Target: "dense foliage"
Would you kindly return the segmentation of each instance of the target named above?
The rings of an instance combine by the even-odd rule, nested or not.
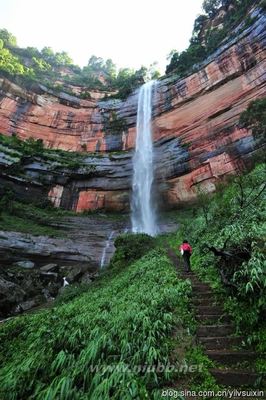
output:
[[[243,175],[237,175],[230,178],[230,184],[220,186],[216,194],[210,198],[203,191],[200,196],[199,208],[194,210],[194,216],[190,215],[177,235],[180,241],[182,237],[187,237],[194,247],[194,253],[192,257],[193,269],[205,280],[210,281],[213,287],[220,290],[226,302],[226,308],[234,319],[239,329],[250,335],[249,340],[257,344],[261,352],[266,352],[266,336],[265,317],[266,305],[265,252],[265,224],[266,210],[265,206],[266,184],[266,164],[259,164],[254,170]]]
[[[20,84],[30,88],[36,83],[40,83],[57,92],[63,91],[69,94],[80,96],[82,99],[90,98],[89,90],[98,90],[112,93],[113,97],[124,98],[128,96],[134,89],[142,84],[148,77],[155,78],[159,76],[159,72],[156,69],[156,63],[154,63],[148,68],[142,66],[139,70],[135,70],[127,68],[122,68],[118,70],[112,59],[103,60],[101,57],[91,56],[87,65],[82,68],[73,64],[73,61],[66,52],[55,52],[49,47],[45,47],[40,51],[36,48],[31,47],[23,48],[19,48],[15,37],[4,28],[0,32],[0,71],[2,75]],[[73,91],[73,87],[80,87],[79,93]]]
[[[258,99],[251,102],[248,107],[246,111],[241,114],[239,123],[241,127],[251,129],[254,136],[257,138],[266,139],[266,98],[261,98],[263,99]]]
[[[143,233],[138,235],[132,234],[125,234],[121,235],[116,238],[114,243],[116,251],[111,261],[110,266],[123,267],[129,262],[136,260],[141,257],[154,247],[156,242],[154,238],[148,235]]]
[[[160,392],[155,389],[171,376],[172,372],[165,370],[155,370],[158,365],[168,365],[172,344],[169,338],[176,324],[185,328],[190,321],[190,313],[188,309],[188,296],[191,290],[188,281],[179,281],[173,267],[167,258],[159,249],[155,249],[139,260],[121,270],[114,268],[102,276],[84,293],[68,303],[35,315],[25,315],[0,325],[1,348],[0,353],[0,396],[2,400],[45,399],[115,399],[160,398]]]
[[[208,56],[216,50],[222,41],[226,38],[230,38],[232,30],[245,18],[248,9],[255,4],[259,4],[260,0],[205,0],[203,3],[203,9],[206,14],[201,15],[196,18],[189,47],[184,51],[180,53],[173,51],[169,54],[170,62],[166,69],[166,74],[173,73],[183,76],[193,71],[193,67],[197,70],[197,64],[201,63]],[[225,12],[225,16],[219,16],[221,26],[216,26],[212,27],[212,22],[217,16],[222,6]],[[247,18],[244,27],[253,22]]]
[[[90,90],[98,90],[107,92],[109,97],[125,99],[133,90],[141,85],[148,79],[157,79],[160,75],[154,62],[147,68],[143,66],[137,70],[126,68],[118,69],[111,59],[104,60],[100,57],[91,56],[87,65],[82,68],[74,64],[67,52],[55,52],[49,47],[45,47],[41,50],[31,47],[19,48],[15,37],[4,28],[0,32],[0,72],[5,76],[24,86],[31,88],[33,84],[41,82],[49,88],[57,92],[62,91],[86,99],[90,99]],[[265,8],[265,0],[228,0],[204,0],[203,9],[205,13],[196,18],[189,47],[184,51],[180,53],[174,50],[169,55],[170,62],[166,69],[166,74],[173,73],[183,76],[191,72],[209,55],[216,50],[223,40],[230,37],[232,31],[245,17],[248,9],[256,3]],[[248,17],[242,29],[253,22]],[[220,23],[212,26],[212,21],[219,17]],[[220,7],[225,11],[225,15],[219,16]],[[76,91],[77,86],[80,90]]]

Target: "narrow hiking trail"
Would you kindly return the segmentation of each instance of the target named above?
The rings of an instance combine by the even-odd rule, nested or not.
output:
[[[216,382],[223,387],[231,390],[254,391],[261,387],[262,375],[254,371],[252,364],[256,360],[257,354],[255,351],[243,348],[243,342],[245,338],[242,336],[237,336],[235,327],[229,316],[223,309],[223,305],[216,297],[210,285],[201,282],[193,272],[185,273],[175,252],[169,248],[168,255],[177,270],[180,277],[191,281],[192,289],[191,308],[194,313],[198,325],[196,335],[197,344],[202,346],[205,355],[214,362],[215,367],[210,370],[211,375],[215,378]],[[265,389],[264,396],[257,397],[247,396],[251,399],[265,399]],[[237,396],[230,399],[243,399],[248,397]]]

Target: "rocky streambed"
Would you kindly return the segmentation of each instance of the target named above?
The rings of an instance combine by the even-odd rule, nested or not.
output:
[[[88,216],[66,216],[54,221],[50,224],[62,232],[62,236],[58,238],[46,236],[38,236],[22,232],[0,231],[0,319],[19,314],[51,301],[64,290],[65,281],[70,285],[77,284],[90,284],[99,275],[99,271],[107,265],[115,249],[113,244],[116,236],[130,230],[130,219],[128,215],[114,215],[99,214]],[[163,218],[159,225],[162,232],[176,230],[177,224],[170,216]]]
[[[113,241],[117,235],[124,232],[130,226],[127,216],[118,220],[104,215],[97,216],[65,217],[53,222],[52,226],[62,231],[62,238],[54,238],[46,236],[37,236],[20,232],[0,231],[0,318],[5,318],[31,309],[54,299],[64,289],[64,282],[71,284],[89,284],[97,277],[100,269],[108,263],[114,251]],[[112,232],[112,240],[108,241]]]

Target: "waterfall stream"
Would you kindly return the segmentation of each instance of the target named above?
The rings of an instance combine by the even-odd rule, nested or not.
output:
[[[103,268],[105,265],[106,259],[106,255],[107,251],[109,248],[111,244],[112,239],[115,232],[116,231],[112,231],[108,237],[108,239],[107,240],[104,248],[103,251],[100,264],[100,268]]]
[[[144,84],[140,89],[138,100],[137,121],[137,133],[135,149],[135,153],[133,157],[133,177],[132,190],[131,215],[132,231],[136,233],[142,232],[154,236],[157,232],[155,212],[155,206],[152,201],[152,195],[151,197],[153,178],[153,147],[151,122],[152,116],[152,97],[155,81],[151,81]]]

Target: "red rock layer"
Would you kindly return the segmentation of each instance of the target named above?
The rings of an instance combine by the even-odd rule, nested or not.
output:
[[[252,100],[266,95],[265,24],[265,17],[261,14],[254,25],[215,53],[211,59],[197,72],[187,77],[170,83],[166,80],[159,82],[156,94],[153,125],[154,141],[158,142],[165,138],[177,138],[180,145],[188,151],[185,173],[166,177],[166,185],[162,194],[167,205],[171,206],[183,201],[189,201],[196,197],[199,189],[213,191],[217,182],[225,175],[234,172],[242,166],[242,161],[246,156],[238,143],[251,139],[251,132],[238,128],[239,115]],[[1,94],[0,111],[0,132],[9,135],[13,133],[24,139],[30,137],[41,138],[48,147],[74,151],[109,151],[111,140],[118,140],[104,134],[102,111],[98,102],[83,100],[76,104],[58,99],[50,95],[35,95],[3,80],[0,83]],[[105,190],[104,185],[101,190],[89,188],[80,191],[76,207],[77,211],[103,208],[121,210],[129,205],[125,194],[130,190]],[[118,107],[116,111],[130,121],[128,131],[121,133],[120,150],[134,149],[136,129],[132,124],[136,119],[136,103],[128,101]],[[60,204],[59,191],[56,189],[50,193],[56,204]],[[248,151],[253,151],[251,145]]]
[[[125,210],[125,194],[121,191],[109,191],[89,190],[84,191],[80,191],[78,201],[76,208],[76,212],[81,212],[87,210],[94,210],[103,209],[111,211],[121,211]]]
[[[89,101],[81,100],[79,109],[73,106],[59,103],[58,99],[52,96],[38,95],[34,95],[29,93],[17,86],[5,80],[0,80],[0,87],[2,94],[2,99],[0,103],[0,132],[8,135],[17,134],[22,140],[30,137],[42,139],[46,147],[74,151],[95,151],[96,147],[100,150],[105,150],[105,144],[103,140],[103,133],[98,123],[94,123],[93,119],[96,109],[96,103]]]

